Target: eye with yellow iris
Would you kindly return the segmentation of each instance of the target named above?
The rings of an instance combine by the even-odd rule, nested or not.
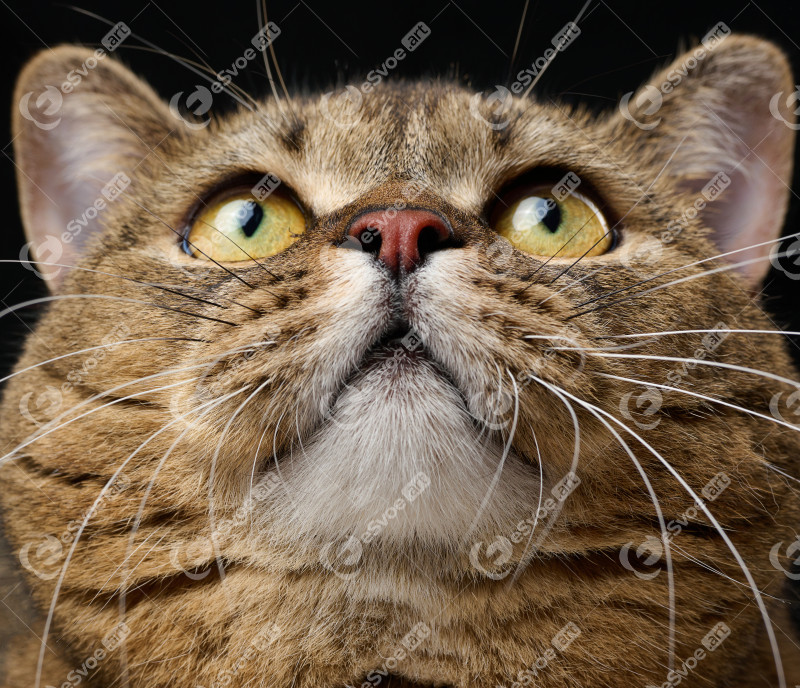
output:
[[[493,213],[492,226],[496,232],[507,239],[516,248],[527,253],[548,258],[576,258],[602,255],[613,247],[614,239],[605,217],[596,204],[587,197],[574,191],[560,198],[554,196],[552,186],[541,185],[528,188],[511,196],[510,203],[503,204]]]
[[[274,191],[262,199],[255,198],[249,188],[229,191],[213,199],[196,214],[185,237],[184,250],[196,258],[218,261],[242,261],[270,257],[289,247],[306,231],[306,220],[302,210],[289,194],[280,189]]]

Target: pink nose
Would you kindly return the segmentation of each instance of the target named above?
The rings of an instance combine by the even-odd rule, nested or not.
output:
[[[451,230],[447,223],[438,215],[426,210],[400,210],[386,209],[367,213],[358,217],[350,226],[348,234],[360,242],[364,250],[377,254],[378,259],[394,273],[401,271],[411,272],[427,254],[444,247],[451,235]]]

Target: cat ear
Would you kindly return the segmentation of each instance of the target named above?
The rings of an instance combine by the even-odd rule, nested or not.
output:
[[[753,37],[733,35],[723,23],[711,30],[697,48],[683,54],[636,93],[623,96],[617,123],[625,128],[623,136],[635,136],[637,151],[650,159],[656,171],[667,163],[662,174],[671,176],[680,187],[695,194],[695,202],[685,208],[675,205],[675,216],[663,230],[662,239],[672,241],[696,214],[710,230],[720,254],[773,240],[780,235],[790,194],[797,98],[789,64],[782,52],[773,44]],[[724,259],[732,263],[747,263],[736,268],[751,289],[756,289],[770,267],[769,254],[775,243],[734,253]]]
[[[45,279],[51,290],[56,290],[70,269],[45,264],[75,265],[91,239],[101,228],[104,207],[122,194],[135,175],[135,169],[171,131],[169,109],[146,84],[101,49],[95,51],[71,46],[62,46],[38,54],[24,68],[16,85],[12,123],[21,212],[28,242],[19,256],[25,261],[30,256],[38,260],[37,272]]]

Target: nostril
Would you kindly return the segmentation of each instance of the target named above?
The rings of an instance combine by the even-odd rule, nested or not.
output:
[[[368,212],[355,218],[352,222],[347,232],[353,243],[357,243],[357,247],[376,256],[381,263],[394,273],[409,272],[419,265],[428,254],[440,249],[447,248],[452,242],[453,232],[449,224],[441,215],[425,209],[409,209],[397,210],[393,208]]]
[[[448,237],[443,235],[441,229],[431,226],[426,226],[421,231],[417,242],[419,254],[421,257],[433,252],[442,247],[441,245],[447,241]]]
[[[363,250],[368,253],[379,254],[382,242],[380,231],[377,227],[367,226],[357,237]]]

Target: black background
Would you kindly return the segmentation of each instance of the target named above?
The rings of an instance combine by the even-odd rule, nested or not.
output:
[[[269,19],[279,25],[282,32],[274,47],[291,89],[322,89],[362,79],[399,47],[401,38],[420,20],[430,25],[432,35],[393,72],[392,78],[440,76],[456,78],[481,90],[506,83],[525,1],[501,2],[437,0],[395,3],[268,0]],[[4,193],[0,245],[1,259],[17,259],[25,241],[16,205],[15,172],[8,115],[17,104],[11,102],[14,80],[24,62],[41,49],[66,42],[97,46],[109,27],[87,13],[95,13],[114,23],[124,20],[136,35],[166,51],[195,60],[198,55],[217,70],[227,67],[243,52],[258,29],[256,0],[213,3],[134,0],[79,2],[80,8],[61,3],[0,0],[0,26],[3,30],[2,113],[0,124],[0,187]],[[724,2],[641,2],[592,0],[580,24],[582,34],[554,62],[536,88],[539,97],[583,101],[597,108],[613,107],[621,94],[634,89],[681,50],[692,45],[720,20],[736,31],[766,36],[783,47],[800,75],[800,15],[793,2],[739,0]],[[531,0],[522,30],[514,72],[541,56],[556,32],[579,12],[584,0],[557,3]],[[166,98],[202,81],[181,65],[130,37],[115,54],[148,80]],[[766,282],[768,308],[786,329],[800,329],[800,284],[773,270]],[[0,309],[46,293],[34,273],[19,265],[0,264]],[[0,374],[12,362],[20,343],[41,307],[34,307],[6,316],[0,323]],[[254,61],[236,83],[254,94],[267,94],[268,86],[262,62]],[[799,201],[795,193],[786,227],[794,227]],[[214,99],[215,112],[224,97]]]

